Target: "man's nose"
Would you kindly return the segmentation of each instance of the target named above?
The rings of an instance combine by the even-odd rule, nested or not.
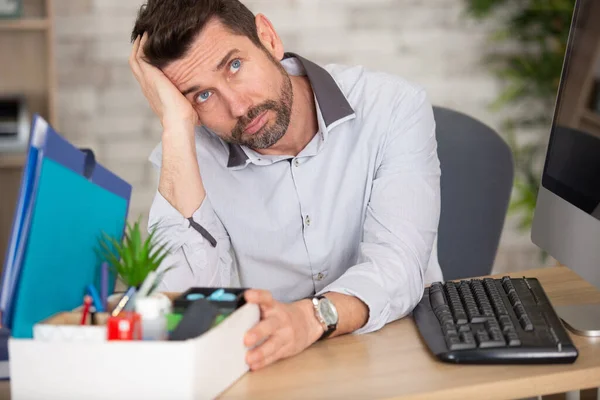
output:
[[[226,93],[226,101],[232,117],[237,119],[246,116],[248,112],[252,106],[252,102],[250,97],[239,91],[231,90]]]

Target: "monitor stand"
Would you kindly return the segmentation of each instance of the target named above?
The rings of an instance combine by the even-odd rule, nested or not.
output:
[[[585,304],[583,305],[557,306],[554,307],[558,315],[569,330],[578,335],[594,337],[600,337],[600,304]]]

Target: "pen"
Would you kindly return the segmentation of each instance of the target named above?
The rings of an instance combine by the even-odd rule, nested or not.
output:
[[[97,325],[96,314],[97,311],[95,307],[93,306],[91,306],[90,309],[91,321],[91,325]]]
[[[88,294],[92,297],[93,301],[95,307],[98,312],[104,312],[104,308],[99,294],[96,288],[93,284],[89,284],[87,288]]]
[[[108,308],[108,265],[107,261],[102,263],[101,272],[101,285],[100,289],[101,293],[100,292],[102,303],[103,309],[107,310]]]
[[[92,298],[88,295],[85,295],[84,298],[84,304],[81,322],[81,325],[85,325],[86,323],[87,315],[92,302]]]
[[[131,298],[134,294],[136,290],[134,286],[131,286],[127,291],[121,299],[111,314],[114,317],[118,316],[120,312],[124,309]]]

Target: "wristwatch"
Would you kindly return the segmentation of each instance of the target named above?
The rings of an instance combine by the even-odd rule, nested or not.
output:
[[[324,329],[324,334],[318,339],[321,340],[326,338],[330,335],[336,330],[338,322],[338,313],[336,308],[332,302],[324,296],[318,295],[320,296],[313,297],[312,301],[315,312],[315,316],[322,325]]]

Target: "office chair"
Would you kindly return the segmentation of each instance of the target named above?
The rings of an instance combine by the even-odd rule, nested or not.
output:
[[[504,224],[513,184],[514,168],[512,152],[509,147],[494,130],[468,115],[442,107],[434,106],[434,112],[437,128],[438,154],[441,166],[441,213],[438,237],[438,257],[445,281],[489,274],[492,269]]]

